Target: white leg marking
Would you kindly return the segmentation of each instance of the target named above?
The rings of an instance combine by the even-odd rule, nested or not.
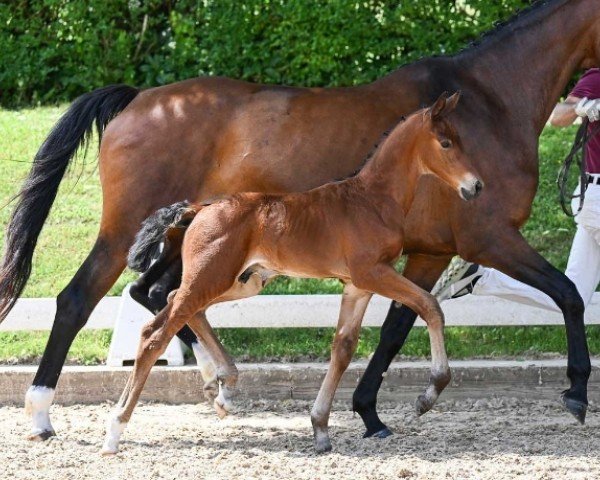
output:
[[[214,402],[214,406],[216,410],[218,416],[222,419],[229,413],[233,410],[232,396],[232,392],[227,386],[223,385],[223,382],[219,382],[219,393],[217,397]]]
[[[26,393],[25,402],[25,411],[32,419],[32,429],[28,438],[32,440],[46,440],[49,436],[53,436],[55,433],[50,420],[49,413],[49,409],[52,404],[55,392],[54,389],[42,386],[31,386]]]
[[[194,342],[196,343],[192,343],[192,350],[196,359],[201,374],[204,381],[208,382],[216,378],[216,368],[209,353],[199,342]]]
[[[109,417],[107,422],[105,440],[101,452],[104,455],[110,455],[118,453],[119,449],[119,444],[120,438],[127,424],[127,423],[119,421],[119,416],[121,412],[120,408],[114,411]]]

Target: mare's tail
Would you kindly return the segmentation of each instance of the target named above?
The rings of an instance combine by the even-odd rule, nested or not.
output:
[[[6,247],[0,270],[0,322],[7,316],[25,287],[31,272],[33,254],[40,233],[54,201],[61,181],[70,162],[80,148],[87,146],[95,125],[100,139],[108,123],[123,110],[139,93],[138,89],[124,85],[112,85],[83,95],[76,100],[53,128],[35,156],[31,170],[24,184],[16,197],[17,202],[6,231]]]

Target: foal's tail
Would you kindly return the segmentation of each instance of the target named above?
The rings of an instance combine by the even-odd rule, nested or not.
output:
[[[153,260],[157,258],[160,251],[161,244],[166,240],[167,234],[171,229],[186,230],[198,211],[186,200],[158,210],[144,221],[141,228],[136,235],[134,243],[130,249],[127,261],[129,268],[140,273],[147,271]]]
[[[95,125],[100,139],[109,122],[124,109],[139,93],[138,89],[124,85],[112,85],[83,95],[76,100],[53,128],[35,156],[31,170],[22,188],[13,200],[17,200],[6,234],[6,244],[4,258],[0,267],[0,322],[7,316],[22,292],[31,273],[33,253],[40,233],[54,201],[61,181],[71,160],[79,149],[87,147]]]

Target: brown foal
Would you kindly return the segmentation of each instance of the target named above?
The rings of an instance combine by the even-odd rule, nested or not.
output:
[[[214,335],[204,313],[209,306],[233,297],[258,293],[266,281],[276,275],[319,278],[339,278],[345,285],[329,368],[311,413],[316,451],[323,452],[332,449],[328,433],[328,420],[335,390],[355,351],[363,315],[373,292],[410,306],[426,321],[430,337],[432,361],[431,375],[428,387],[417,400],[417,413],[428,411],[451,378],[443,338],[443,315],[438,303],[432,296],[395,271],[394,264],[402,253],[404,220],[413,201],[419,177],[424,174],[434,174],[466,200],[476,197],[483,186],[463,152],[460,139],[447,117],[459,101],[458,93],[447,99],[444,93],[430,109],[420,110],[398,125],[356,176],[302,193],[275,195],[243,193],[209,204],[192,206],[197,212],[185,234],[182,247],[183,273],[180,288],[171,295],[167,305],[143,330],[134,369],[109,424],[103,453],[117,453],[120,436],[132,413],[150,370],[173,336],[186,324],[204,341],[213,356],[221,389],[215,403],[218,413],[226,413],[231,391],[237,379],[237,371]],[[240,291],[243,277],[246,287]]]

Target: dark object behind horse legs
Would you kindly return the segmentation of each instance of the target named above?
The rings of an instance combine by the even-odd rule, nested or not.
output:
[[[130,293],[133,299],[139,303],[155,315],[163,309],[167,304],[167,298],[170,292],[178,288],[180,284],[182,271],[181,258],[179,257],[168,264],[161,264],[160,260],[151,266],[149,270],[140,276],[132,285],[130,289]],[[194,350],[193,344],[198,344],[198,339],[189,326],[185,325],[176,335],[188,348]]]

